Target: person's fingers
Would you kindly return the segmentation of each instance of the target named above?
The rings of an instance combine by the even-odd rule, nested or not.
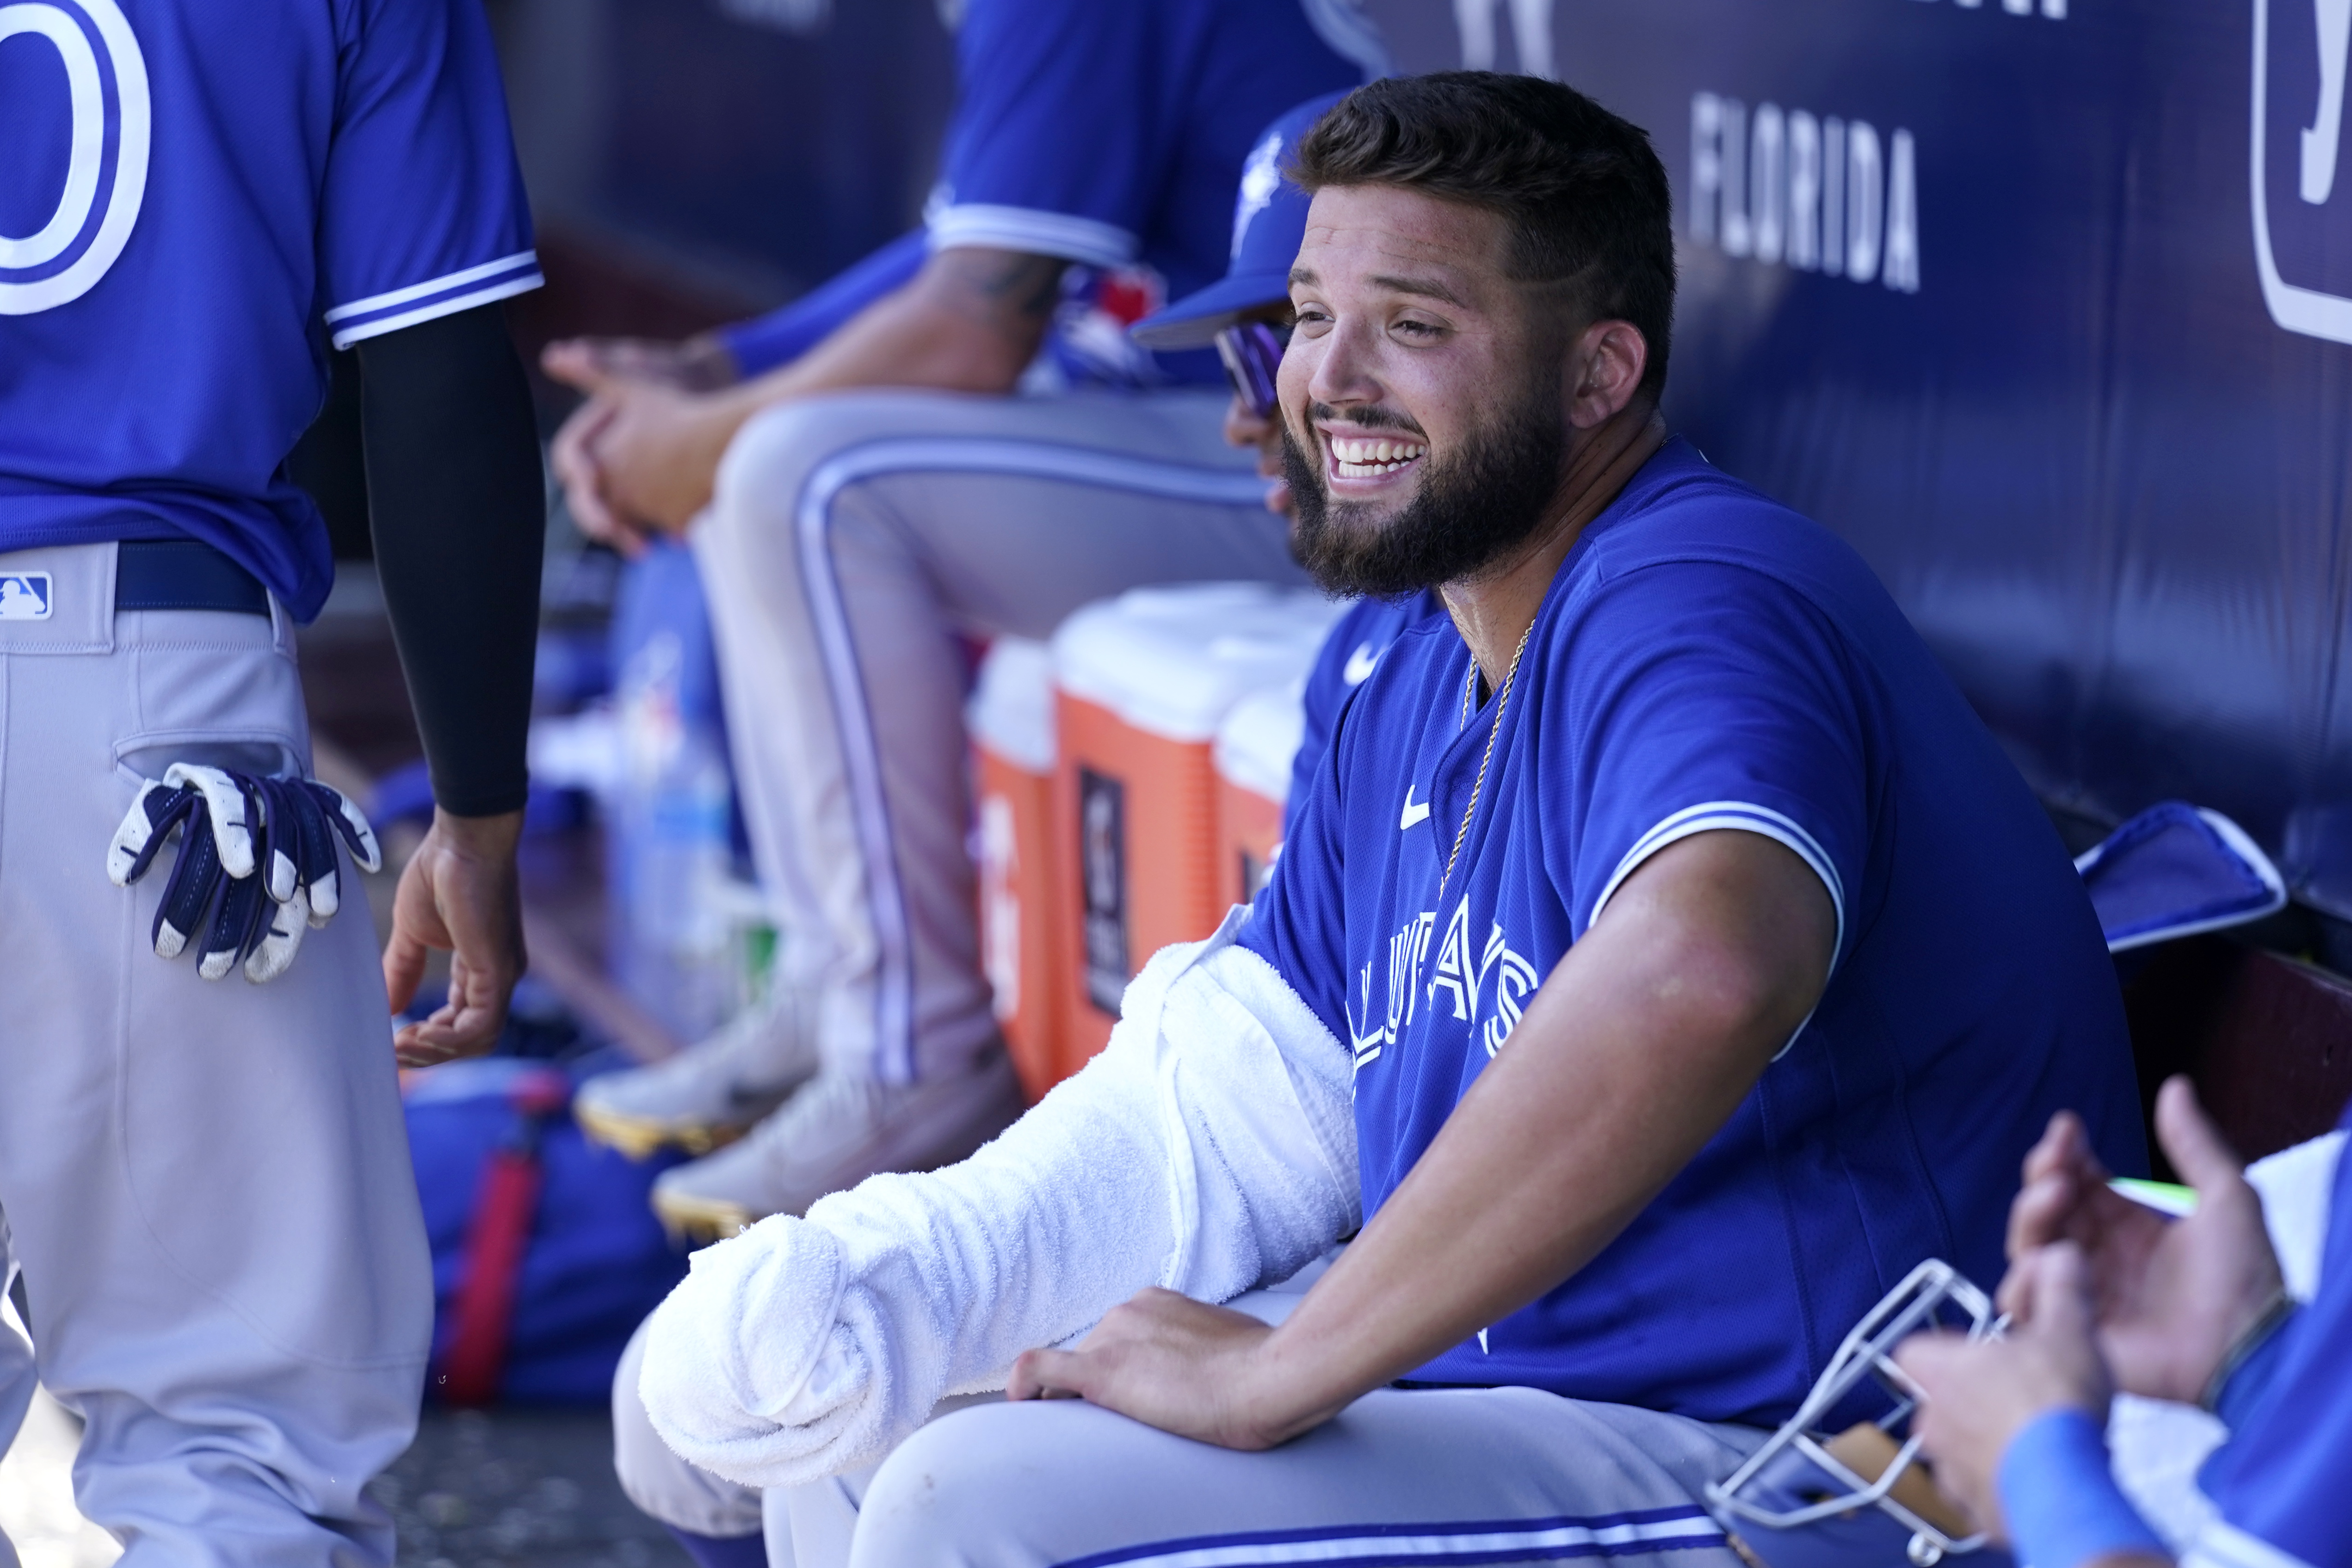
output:
[[[595,340],[575,339],[552,342],[541,352],[541,370],[551,379],[591,394],[604,390],[615,378]]]
[[[413,1001],[426,968],[427,945],[396,918],[383,959],[383,969],[391,1011],[395,1015],[405,1010]]]
[[[505,1017],[511,994],[525,964],[519,933],[471,931],[459,934],[453,954],[451,1004],[472,1026],[488,1027],[493,1040]]]
[[[1085,1358],[1081,1353],[1051,1349],[1036,1349],[1023,1353],[1015,1362],[1007,1387],[1008,1399],[1018,1401],[1062,1396],[1083,1396],[1082,1385],[1086,1377]]]
[[[426,1018],[404,1026],[395,1036],[395,1052],[404,1066],[426,1066],[456,1058],[480,1055],[494,1047],[503,1030],[513,978],[484,973],[478,965],[467,962],[461,948],[453,956],[449,994],[443,1005]]]
[[[2053,1335],[2087,1342],[2093,1335],[2093,1309],[2088,1265],[2082,1249],[2070,1241],[2060,1241],[2040,1250],[2027,1260],[2027,1271],[2032,1280],[2032,1313],[2028,1321],[2029,1331],[2038,1336]]]
[[[1944,1386],[1957,1358],[1965,1351],[1968,1342],[1964,1336],[1951,1331],[1940,1330],[1914,1334],[1897,1346],[1894,1357],[1895,1363],[1923,1389],[1931,1404],[1938,1388]]]
[[[394,1036],[395,1057],[404,1067],[429,1066],[455,1058],[480,1055],[495,1045],[504,1024],[503,1008],[494,1012],[484,1007],[446,1005],[427,1018],[405,1026]]]
[[[2012,1262],[2061,1236],[2080,1193],[2072,1173],[2063,1169],[2051,1169],[2028,1181],[2012,1202],[2006,1241],[2005,1256]]]
[[[2021,1320],[2025,1315],[2032,1290],[2029,1263],[2035,1249],[2026,1248],[2012,1253],[2011,1262],[1994,1294],[1994,1304],[1999,1312],[2013,1320]]]
[[[2029,1151],[2022,1166],[2021,1181],[2029,1184],[2063,1164],[2069,1151],[2079,1136],[2081,1122],[2071,1111],[2060,1110],[2053,1115],[2042,1135]]]
[[[614,418],[618,406],[609,399],[595,398],[577,409],[559,431],[551,454],[553,467],[575,522],[585,535],[633,556],[643,549],[643,535],[612,507],[604,495],[604,475],[595,451],[595,442]]]
[[[2242,1181],[2243,1165],[2217,1126],[2204,1111],[2188,1078],[2175,1075],[2160,1088],[2157,1101],[2156,1122],[2159,1142],[2168,1158],[2188,1184],[2200,1192]]]
[[[2046,1247],[2023,1254],[2005,1278],[1996,1304],[2010,1319],[2013,1331],[2032,1322],[2041,1306],[2042,1272],[2041,1260],[2046,1251]]]

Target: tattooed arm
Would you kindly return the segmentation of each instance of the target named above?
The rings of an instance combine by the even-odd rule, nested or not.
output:
[[[626,546],[648,530],[679,531],[709,500],[716,467],[737,429],[757,411],[785,399],[864,387],[920,388],[984,394],[1008,393],[1037,351],[1053,315],[1066,261],[1021,252],[961,247],[935,253],[908,285],[876,301],[798,360],[757,379],[707,393],[614,374],[591,359],[548,359],[549,373],[591,394],[591,403],[573,417],[581,474],[563,477],[575,492],[575,512],[591,531]]]

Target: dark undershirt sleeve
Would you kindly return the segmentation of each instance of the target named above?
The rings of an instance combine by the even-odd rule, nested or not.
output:
[[[459,816],[490,816],[521,809],[527,794],[526,757],[546,502],[530,389],[499,305],[489,303],[359,342],[368,499],[378,572],[439,807]]]

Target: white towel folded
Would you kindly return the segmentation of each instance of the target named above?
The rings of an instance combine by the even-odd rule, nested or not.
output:
[[[1001,1386],[1023,1350],[1069,1341],[1142,1288],[1157,1284],[1216,1301],[1299,1269],[1360,1221],[1349,1054],[1264,960],[1232,942],[1245,911],[1237,909],[1209,942],[1162,950],[1130,986],[1108,1048],[970,1161],[929,1174],[879,1176],[813,1205],[804,1220],[779,1215],[694,1257],[692,1271],[652,1317],[639,1389],[656,1429],[680,1458],[754,1488],[798,1484],[877,1459],[918,1427],[942,1396]]]

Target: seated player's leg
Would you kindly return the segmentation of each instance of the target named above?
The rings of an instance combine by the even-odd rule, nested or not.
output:
[[[76,1488],[83,1512],[129,1542],[129,1563],[277,1565],[389,1563],[391,1521],[362,1494],[365,1483],[404,1448],[414,1431],[431,1323],[430,1271],[401,1119],[383,982],[363,900],[308,937],[288,973],[268,985],[200,979],[192,955],[159,960],[150,936],[165,876],[118,889],[106,877],[107,847],[145,768],[281,752],[307,763],[309,744],[289,629],[262,616],[209,612],[112,612],[111,545],[17,553],[52,574],[56,613],[47,621],[0,622],[0,972],[16,977],[0,1050],[0,1195],[26,1281],[41,1380],[87,1423]]]
[[[674,1220],[714,1226],[800,1207],[875,1169],[918,1167],[961,1156],[1016,1106],[977,957],[962,705],[966,674],[954,627],[1042,637],[1076,605],[1139,584],[1212,579],[1301,580],[1244,455],[1223,446],[1216,399],[1193,395],[1128,399],[984,399],[877,392],[778,406],[744,427],[720,472],[716,505],[695,536],[721,658],[739,784],[763,879],[782,901],[783,949],[821,990],[819,1079],[748,1140],[662,1178],[656,1201]]]
[[[625,1494],[636,1508],[681,1536],[681,1543],[703,1568],[719,1568],[730,1563],[757,1563],[763,1561],[761,1494],[687,1464],[662,1442],[646,1415],[637,1391],[646,1330],[642,1324],[624,1351],[614,1375],[612,1403],[614,1470]]]
[[[916,1568],[927,1563],[1026,1568],[1069,1563],[1171,1565],[1207,1547],[1255,1545],[1247,1562],[1408,1561],[1544,1562],[1594,1555],[1635,1568],[1735,1568],[1738,1560],[1696,1499],[1705,1480],[1730,1469],[1763,1434],[1616,1405],[1586,1404],[1525,1388],[1374,1391],[1326,1426],[1267,1453],[1240,1453],[1179,1438],[1079,1401],[1000,1404],[957,1413],[927,1426],[888,1458],[864,1494],[848,1563],[858,1568]]]

